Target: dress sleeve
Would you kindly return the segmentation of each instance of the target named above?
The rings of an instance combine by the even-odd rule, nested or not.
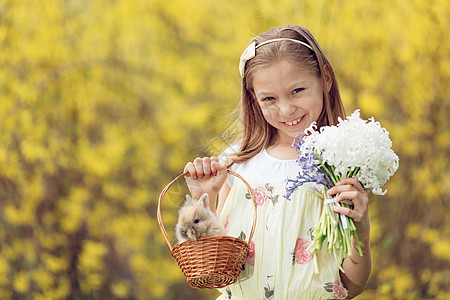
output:
[[[228,148],[219,156],[219,160],[222,162],[229,162],[228,156],[238,151],[238,145],[233,145]],[[235,178],[235,176],[228,174],[226,182],[229,186],[230,188],[233,186]],[[234,163],[228,168],[236,172],[239,166],[239,164]]]

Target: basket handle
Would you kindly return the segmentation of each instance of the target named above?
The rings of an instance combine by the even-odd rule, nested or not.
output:
[[[163,198],[172,184],[180,178],[186,176],[189,172],[185,172],[180,174],[173,179],[162,191],[159,197],[158,205],[157,210],[157,217],[160,228],[163,234],[167,244],[170,250],[172,251],[172,246],[168,238],[161,216],[161,203]],[[254,205],[254,216],[251,230],[250,234],[248,238],[248,244],[250,244],[254,234],[256,224],[257,210],[257,205],[255,195],[253,190],[250,185],[242,176],[235,172],[227,168],[227,173],[235,176],[242,180],[247,187],[251,195],[252,200]]]

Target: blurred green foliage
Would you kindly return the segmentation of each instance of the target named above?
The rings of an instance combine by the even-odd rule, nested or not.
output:
[[[237,104],[239,95],[238,59],[251,37],[273,27],[288,24],[299,24],[311,29],[334,66],[348,113],[359,107],[365,117],[374,116],[390,131],[395,150],[400,157],[400,169],[389,183],[387,196],[371,198],[373,270],[367,290],[357,299],[450,299],[450,223],[449,218],[450,92],[449,27],[450,3],[444,0],[386,1],[322,1],[264,0],[252,1],[114,0],[76,0],[24,1],[0,0],[0,299],[196,299],[214,297],[217,293],[194,290],[187,286],[164,241],[155,217],[158,196],[163,187],[194,157],[220,151],[227,141],[210,143],[226,126],[225,119]],[[163,204],[163,219],[171,237],[182,193],[180,188],[174,188]]]

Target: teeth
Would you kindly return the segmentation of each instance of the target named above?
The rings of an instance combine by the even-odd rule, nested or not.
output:
[[[290,126],[295,125],[300,122],[301,118],[298,118],[300,119],[295,120],[292,122],[285,122],[286,124]]]

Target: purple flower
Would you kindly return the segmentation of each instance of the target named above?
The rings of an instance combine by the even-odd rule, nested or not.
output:
[[[332,187],[332,183],[327,172],[324,169],[320,162],[314,149],[309,149],[301,146],[303,145],[302,135],[300,133],[295,139],[292,146],[296,148],[298,151],[302,150],[298,157],[297,162],[301,169],[300,170],[296,178],[297,179],[288,179],[287,182],[286,193],[285,198],[289,200],[290,197],[295,190],[299,187],[308,182],[312,182],[318,184],[322,184],[328,187]]]

